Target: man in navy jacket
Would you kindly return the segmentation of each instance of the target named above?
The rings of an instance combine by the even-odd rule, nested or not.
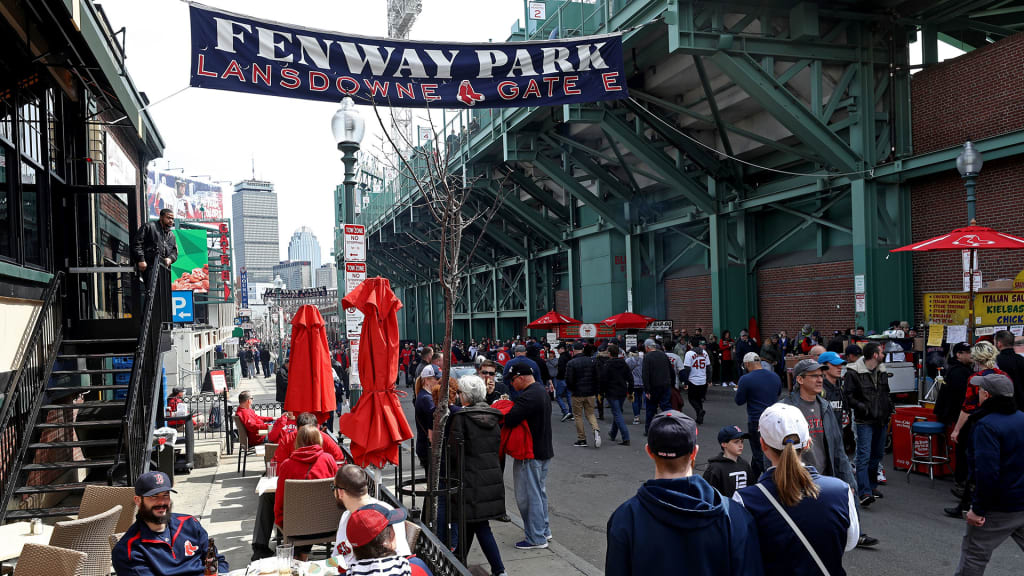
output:
[[[204,562],[209,542],[208,535],[196,517],[172,513],[171,482],[168,476],[162,472],[153,471],[141,475],[135,485],[135,502],[138,510],[137,519],[115,546],[112,555],[113,565],[118,576],[201,576],[204,572]],[[217,551],[218,573],[228,573],[229,567],[224,556]]]
[[[975,375],[971,383],[979,385],[980,409],[970,417],[977,418],[972,432],[973,450],[971,464],[976,487],[971,507],[967,514],[967,529],[962,544],[961,556],[956,575],[982,575],[992,553],[1008,537],[1012,537],[1019,547],[1024,551],[1024,413],[1016,409],[1014,401],[1014,383],[1004,374]]]
[[[657,415],[651,422],[646,451],[655,463],[655,478],[646,482],[633,497],[620,506],[612,515],[607,525],[606,576],[617,576],[637,574],[724,575],[761,576],[762,571],[757,529],[750,514],[741,506],[724,498],[700,476],[693,475],[693,466],[697,453],[697,426],[694,420],[680,412],[671,410]]]

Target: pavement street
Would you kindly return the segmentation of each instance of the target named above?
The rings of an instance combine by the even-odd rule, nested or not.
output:
[[[642,483],[653,476],[653,463],[644,453],[643,425],[629,425],[632,446],[624,447],[608,441],[612,411],[605,409],[605,421],[599,421],[605,439],[601,449],[593,448],[592,435],[587,437],[592,446],[585,448],[572,447],[576,437],[574,422],[558,422],[561,415],[556,403],[552,403],[553,434],[555,457],[550,466],[547,488],[549,496],[550,520],[555,543],[590,566],[602,571],[605,563],[605,531],[608,518],[621,503],[633,495]],[[852,575],[952,574],[956,568],[965,522],[945,517],[941,509],[956,503],[950,494],[951,480],[936,479],[934,489],[929,486],[928,476],[913,474],[908,485],[905,471],[893,471],[891,455],[886,454],[885,462],[889,483],[879,488],[886,496],[861,513],[862,530],[882,541],[875,549],[856,549],[846,554],[844,561],[847,572]],[[699,439],[698,471],[702,472],[707,460],[718,453],[717,432],[722,426],[736,424],[746,429],[746,408],[735,405],[732,390],[719,387],[710,389],[705,407],[707,414]],[[1020,575],[1024,554],[1009,540],[996,550],[986,572],[988,576]],[[517,513],[510,466],[506,466],[506,506],[510,514]],[[528,554],[502,545],[502,554],[512,574],[529,572],[513,572],[509,562]],[[412,394],[402,402],[409,421],[413,423]],[[632,421],[632,406],[625,408],[627,423]],[[749,445],[743,455],[749,459]],[[692,410],[687,407],[683,410],[692,416]],[[480,554],[476,545],[473,553]]]

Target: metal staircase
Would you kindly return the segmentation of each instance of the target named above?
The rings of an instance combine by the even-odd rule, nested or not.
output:
[[[31,338],[26,341],[27,355],[7,388],[0,416],[0,523],[36,517],[75,515],[78,511],[76,494],[83,492],[88,485],[128,485],[149,466],[149,444],[160,394],[158,382],[162,352],[169,348],[169,340],[160,336],[165,315],[169,318],[169,275],[163,266],[153,268],[149,284],[156,287],[148,294],[140,320],[139,338],[62,339],[59,274],[48,291]]]

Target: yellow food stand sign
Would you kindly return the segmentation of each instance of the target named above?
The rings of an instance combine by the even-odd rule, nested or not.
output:
[[[983,292],[975,295],[974,305],[976,317],[975,326],[1001,326],[1024,325],[1024,291],[1016,292]],[[968,304],[969,294],[962,293],[925,293],[924,298],[924,319],[926,324],[963,325],[968,323]]]

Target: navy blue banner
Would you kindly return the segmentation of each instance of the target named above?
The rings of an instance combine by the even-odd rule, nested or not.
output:
[[[620,34],[522,43],[468,44],[415,42],[344,35],[259,20],[190,3],[192,52],[190,85],[195,87],[336,102],[349,95],[358,103],[397,107],[430,107],[439,108],[544,106],[628,98],[622,59],[622,47]]]

